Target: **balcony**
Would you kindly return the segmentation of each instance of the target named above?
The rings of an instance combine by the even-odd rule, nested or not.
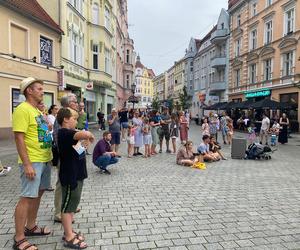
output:
[[[226,89],[226,82],[224,81],[217,81],[210,83],[210,92],[223,91],[227,90]]]
[[[214,31],[211,36],[211,42],[215,44],[218,44],[225,41],[228,37],[229,33],[227,29],[218,29]]]
[[[215,68],[224,67],[226,66],[226,55],[222,55],[215,57],[211,59],[211,67]]]

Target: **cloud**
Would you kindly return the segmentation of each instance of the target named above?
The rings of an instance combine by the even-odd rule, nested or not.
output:
[[[184,56],[184,52],[188,45],[191,37],[202,38],[216,23],[222,7],[227,9],[227,0],[214,0],[210,1],[204,0],[128,0],[128,11],[129,33],[135,44],[135,51],[140,54],[142,63],[146,66],[153,69],[156,74],[163,72],[172,66],[174,62]]]

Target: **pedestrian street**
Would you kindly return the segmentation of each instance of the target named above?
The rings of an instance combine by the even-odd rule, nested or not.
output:
[[[230,146],[221,144],[227,160],[206,164],[207,170],[201,170],[175,165],[175,155],[162,153],[150,158],[136,157],[129,160],[126,156],[127,144],[122,141],[121,152],[123,156],[117,164],[110,167],[111,175],[100,174],[99,169],[92,165],[91,156],[87,156],[89,177],[85,182],[80,206],[81,212],[75,215],[74,228],[84,234],[90,249],[197,249],[300,249],[300,136],[295,134],[288,144],[278,146],[278,150],[273,153],[271,161],[236,160],[230,159]],[[20,188],[16,153],[3,150],[8,147],[1,142],[1,160],[3,164],[12,166],[13,170],[6,176],[0,177],[0,249],[11,249],[15,230],[14,226],[13,215]],[[39,224],[47,226],[53,231],[48,237],[30,237],[30,242],[37,244],[40,249],[64,249],[62,239],[63,230],[61,224],[53,224],[54,192],[46,192],[42,199],[38,217]],[[190,135],[195,147],[201,142],[200,126],[191,125]],[[52,171],[52,186],[55,187],[56,171]],[[101,132],[94,130],[97,139],[100,138]],[[235,132],[235,136],[245,136],[247,135]]]

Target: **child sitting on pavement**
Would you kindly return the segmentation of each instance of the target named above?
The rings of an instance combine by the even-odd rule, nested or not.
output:
[[[209,149],[211,152],[216,153],[219,155],[222,160],[227,160],[227,159],[223,154],[221,151],[221,147],[214,136],[210,136]]]
[[[198,153],[200,153],[203,157],[204,161],[213,162],[211,161],[216,161],[220,160],[220,155],[217,153],[213,153],[215,152],[210,151],[210,149],[209,145],[210,139],[209,135],[203,135],[202,139],[203,141],[198,148]]]
[[[88,131],[79,131],[75,130],[77,123],[78,113],[70,108],[61,108],[57,115],[57,122],[62,127],[58,131],[57,139],[58,143],[60,162],[60,168],[59,177],[62,188],[62,206],[61,211],[62,223],[64,230],[64,234],[63,238],[64,242],[64,247],[75,249],[83,249],[87,248],[87,245],[82,234],[74,232],[72,226],[73,216],[76,211],[79,204],[83,185],[83,181],[87,176],[86,162],[85,153],[87,145],[95,140],[93,134]],[[85,140],[86,145],[83,147],[80,140]]]

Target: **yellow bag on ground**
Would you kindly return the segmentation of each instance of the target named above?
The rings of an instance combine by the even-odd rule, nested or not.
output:
[[[197,168],[203,170],[207,169],[206,168],[206,167],[205,163],[197,162],[193,164],[193,168]]]

